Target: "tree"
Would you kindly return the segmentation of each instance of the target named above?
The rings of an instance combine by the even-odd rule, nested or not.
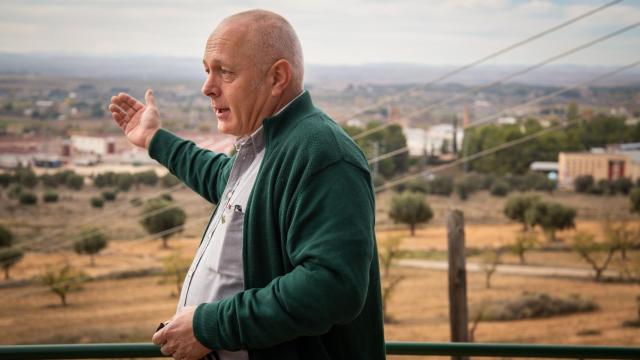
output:
[[[14,248],[2,248],[0,251],[0,265],[3,269],[5,273],[5,280],[10,280],[10,274],[9,272],[10,268],[20,261],[24,257],[24,253],[22,250]]]
[[[603,231],[605,239],[605,242],[610,244],[621,252],[621,257],[624,262],[627,258],[627,251],[638,245],[638,233],[629,229],[627,222],[623,221],[618,223],[613,223],[608,216],[603,223]]]
[[[396,223],[398,222],[408,224],[411,230],[411,235],[415,236],[415,228],[416,224],[428,222],[433,216],[432,210],[426,201],[424,195],[417,193],[404,191],[403,193],[394,195],[391,201],[391,207],[389,215]]]
[[[108,243],[106,237],[99,229],[95,228],[88,228],[83,230],[81,234],[79,239],[75,241],[74,245],[74,249],[76,253],[80,255],[85,254],[90,255],[91,266],[95,266],[94,256],[107,247]]]
[[[14,236],[12,232],[7,228],[4,226],[0,225],[0,247],[9,247],[13,245]]]
[[[84,185],[84,178],[82,175],[78,175],[74,173],[73,174],[69,174],[65,181],[66,186],[74,190],[81,190]]]
[[[617,248],[613,243],[609,242],[599,243],[595,241],[595,238],[592,234],[580,231],[573,236],[572,247],[593,269],[595,273],[595,280],[600,281],[603,273],[608,266]],[[597,253],[601,253],[604,251],[606,254],[603,259],[598,257]]]
[[[502,253],[500,249],[487,249],[483,254],[480,266],[485,273],[485,286],[487,289],[491,288],[491,278],[497,269],[497,267],[501,262],[501,257]]]
[[[154,170],[150,170],[146,171],[137,173],[134,174],[135,183],[138,184],[142,184],[150,186],[154,186],[158,183],[159,179],[159,178]]]
[[[541,227],[547,236],[549,241],[553,242],[557,241],[555,235],[556,231],[575,227],[574,218],[575,220],[576,212],[575,208],[568,207],[556,202],[537,202],[527,210],[525,216],[528,223],[533,227],[537,225]]]
[[[499,197],[503,197],[505,196],[509,193],[510,189],[509,185],[507,182],[500,180],[495,180],[491,186],[490,191],[491,195]]]
[[[454,184],[452,177],[448,176],[436,176],[433,180],[429,182],[429,193],[433,194],[445,196],[450,196],[453,190]]]
[[[147,202],[144,207],[141,214],[143,217],[140,222],[145,229],[150,234],[159,234],[163,241],[163,248],[168,248],[168,239],[174,234],[176,229],[184,225],[186,218],[186,214],[180,207],[174,206],[167,200],[156,198]]]
[[[17,170],[15,175],[18,182],[22,185],[28,188],[33,188],[37,185],[38,181],[38,177],[30,167],[25,168],[20,168]]]
[[[176,286],[177,296],[179,297],[185,276],[189,268],[190,264],[190,260],[185,258],[181,257],[179,252],[175,251],[170,256],[163,258],[164,274],[165,280],[172,278]]]
[[[172,174],[168,173],[161,178],[161,183],[163,187],[168,188],[172,187],[180,183],[180,180]]]
[[[90,202],[93,208],[102,208],[104,204],[104,200],[100,197],[95,197],[95,196],[90,199]]]
[[[40,281],[43,285],[48,287],[50,291],[59,296],[62,306],[66,308],[67,304],[66,297],[69,292],[78,290],[82,288],[82,284],[89,278],[84,273],[72,267],[72,266],[68,264],[60,268],[48,267],[40,277]]]
[[[57,202],[59,198],[58,193],[52,190],[48,190],[44,192],[43,197],[43,201],[46,203]]]
[[[396,260],[400,253],[400,249],[401,237],[393,237],[388,239],[383,244],[382,250],[379,258],[382,269],[382,278],[381,285],[382,299],[383,315],[385,323],[393,321],[387,311],[387,306],[397,286],[405,277],[401,275],[391,274],[390,271],[394,261]]]
[[[128,173],[118,173],[117,176],[116,184],[119,190],[126,191],[124,192],[129,191],[129,190],[134,183],[134,177],[132,174]]]
[[[117,191],[113,190],[111,191],[103,191],[101,194],[102,198],[106,201],[113,201],[116,199],[117,195]]]
[[[525,216],[526,212],[536,203],[540,201],[538,196],[532,195],[517,195],[509,198],[506,203],[503,212],[509,219],[520,222],[523,226],[523,231],[528,231],[528,224],[527,220]]]
[[[20,194],[19,200],[20,204],[27,205],[33,205],[37,204],[37,198],[35,194],[30,192],[24,192]]]
[[[525,252],[535,247],[537,243],[537,237],[534,231],[526,231],[525,232],[519,233],[516,237],[513,244],[511,246],[512,252],[518,255],[521,264],[526,264],[525,256]]]
[[[640,188],[636,188],[631,191],[630,196],[631,207],[630,211],[633,213],[635,212],[640,213]]]

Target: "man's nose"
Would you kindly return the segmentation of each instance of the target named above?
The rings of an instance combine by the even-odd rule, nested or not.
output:
[[[212,97],[216,97],[220,96],[220,90],[219,83],[213,73],[212,73],[207,76],[207,78],[202,87],[202,92],[205,96]]]

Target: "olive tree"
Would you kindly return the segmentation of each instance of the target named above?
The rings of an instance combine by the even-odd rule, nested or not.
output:
[[[5,274],[5,280],[10,280],[10,268],[20,261],[24,257],[24,252],[19,249],[8,247],[10,248],[0,248],[0,265],[3,269]]]
[[[616,244],[608,241],[602,242],[596,242],[594,235],[579,230],[573,237],[572,242],[573,249],[591,266],[594,271],[596,281],[600,281],[604,272],[607,268],[613,256],[617,249]]]
[[[186,214],[181,208],[174,205],[165,199],[155,198],[146,203],[141,213],[142,217],[140,222],[148,233],[154,235],[159,235],[163,241],[163,248],[168,248],[168,239],[186,222]]]
[[[528,210],[535,204],[539,202],[539,197],[534,195],[517,195],[509,198],[506,203],[503,212],[509,219],[520,222],[523,226],[523,231],[528,231],[528,223],[525,215]]]
[[[391,200],[391,208],[389,214],[390,217],[396,222],[407,224],[410,226],[412,236],[415,236],[415,228],[416,224],[428,222],[433,216],[433,211],[426,201],[425,197],[423,194],[406,191],[395,195]]]
[[[529,225],[533,227],[537,225],[540,226],[547,236],[548,240],[552,242],[556,242],[556,231],[575,227],[575,223],[576,209],[554,202],[537,202],[527,210],[525,216]]]
[[[74,242],[74,248],[75,252],[81,255],[86,254],[90,256],[91,266],[95,266],[94,256],[107,247],[108,243],[106,237],[99,229],[95,228],[89,228],[82,231],[79,239]]]
[[[59,296],[62,307],[67,307],[67,295],[69,292],[78,290],[82,288],[82,284],[89,278],[83,272],[78,270],[67,264],[61,268],[49,267],[45,271],[40,277],[40,281],[43,285],[48,287],[50,291]]]

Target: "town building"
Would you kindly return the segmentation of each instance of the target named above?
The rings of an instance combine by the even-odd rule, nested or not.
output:
[[[596,182],[602,180],[614,180],[625,177],[630,179],[635,182],[640,178],[640,144],[621,144],[608,147],[605,149],[599,148],[593,149],[589,152],[563,152],[559,153],[558,165],[559,175],[559,185],[566,188],[572,187],[575,179],[580,176],[592,176]]]

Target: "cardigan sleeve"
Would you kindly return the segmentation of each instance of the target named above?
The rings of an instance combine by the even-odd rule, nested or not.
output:
[[[275,278],[266,287],[249,289],[219,302],[202,304],[197,307],[193,320],[195,336],[202,344],[213,349],[235,350],[244,348],[255,349],[269,347],[298,337],[325,334],[334,325],[348,323],[359,315],[365,303],[374,255],[374,201],[369,173],[342,160],[322,170],[298,193],[291,212],[286,238],[286,253],[294,267],[292,271]]]
[[[192,141],[185,140],[164,129],[159,129],[153,137],[149,146],[149,155],[165,167],[189,187],[210,202],[217,204],[225,186],[234,160],[224,154],[197,147]]]

